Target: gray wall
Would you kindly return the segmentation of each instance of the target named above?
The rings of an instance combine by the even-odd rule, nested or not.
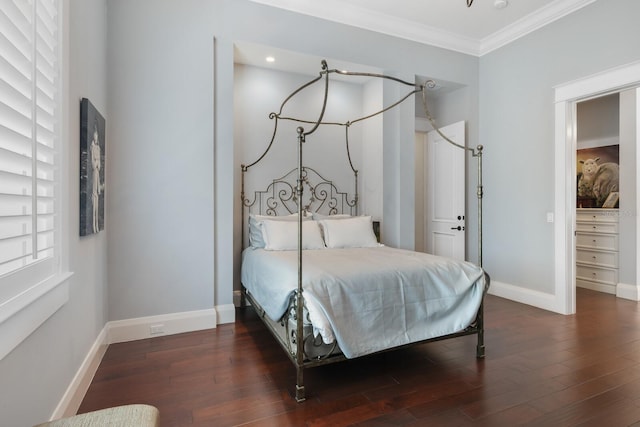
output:
[[[212,308],[214,300],[214,29],[211,21],[220,22],[222,12],[216,10],[221,1],[108,1],[108,54],[109,108],[111,120],[107,122],[109,137],[108,158],[109,162],[108,183],[111,196],[107,205],[107,215],[113,225],[108,232],[109,320],[115,320]],[[220,102],[221,121],[231,124],[232,102]],[[224,294],[217,303],[231,303],[230,295]],[[230,231],[231,226],[220,224],[220,234]],[[230,142],[225,135],[219,141]],[[232,86],[226,82],[221,88]]]
[[[640,26],[636,23],[640,12],[640,3],[635,0],[608,0],[596,2],[574,13],[481,58],[480,63],[480,140],[485,146],[485,266],[495,280],[532,290],[553,293],[554,279],[554,256],[553,223],[546,223],[546,212],[554,211],[554,86],[640,59]]]
[[[106,60],[106,0],[68,0],[63,3],[67,13],[69,49],[67,53],[69,62],[68,86],[64,94],[68,103],[62,114],[69,133],[63,139],[64,150],[63,161],[68,162],[69,184],[61,190],[69,195],[68,203],[63,208],[63,220],[68,215],[68,231],[69,269],[75,273],[70,280],[68,303],[64,306],[0,362],[0,425],[10,427],[24,427],[48,420],[106,322],[106,285],[107,281],[106,258],[107,232],[114,225],[109,220],[104,231],[96,235],[79,238],[79,183],[79,98],[88,97],[109,123],[111,119],[107,109]],[[107,154],[110,147],[110,137],[107,132]],[[107,187],[106,196],[110,197],[111,191]],[[107,160],[107,174],[110,166]]]

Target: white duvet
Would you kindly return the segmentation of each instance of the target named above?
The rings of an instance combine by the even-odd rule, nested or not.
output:
[[[474,320],[483,296],[484,276],[481,268],[473,264],[427,254],[381,246],[368,248],[304,250],[303,255],[303,293],[311,322],[326,344],[336,340],[346,357],[351,358],[410,343],[461,331]],[[281,319],[286,310],[290,297],[297,288],[297,251],[269,251],[262,249],[248,248],[243,253],[241,280],[245,287],[273,320]]]

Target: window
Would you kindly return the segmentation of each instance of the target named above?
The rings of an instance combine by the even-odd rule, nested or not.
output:
[[[32,301],[24,298],[30,294],[43,294],[42,285],[59,274],[60,239],[59,198],[59,145],[61,131],[60,36],[60,0],[1,0],[0,5],[0,323]]]

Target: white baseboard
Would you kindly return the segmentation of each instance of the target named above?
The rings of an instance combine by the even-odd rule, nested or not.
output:
[[[492,280],[488,292],[489,294],[532,306],[557,313],[563,313],[562,309],[558,307],[557,299],[555,295],[529,289],[497,281]]]
[[[616,297],[635,301],[640,301],[640,289],[638,286],[621,283],[618,283],[616,287]]]
[[[616,286],[612,285],[604,284],[596,282],[592,282],[587,280],[576,279],[576,287],[587,289],[603,293],[606,293],[616,295]]]
[[[195,311],[152,316],[107,322],[108,338],[109,344],[143,339],[186,332],[215,328],[217,324],[217,309],[210,309]]]
[[[88,389],[102,359],[108,347],[106,324],[95,341],[62,398],[51,417],[52,420],[70,416],[76,414]]]
[[[109,344],[136,340],[215,328],[218,324],[231,323],[235,322],[235,308],[233,304],[225,304],[211,309],[145,317],[108,322],[99,334],[51,417],[52,420],[76,414],[107,349]],[[151,327],[162,332],[151,334]]]
[[[554,312],[564,314],[562,308],[558,306],[555,295],[532,290],[516,286],[501,282],[492,281],[488,293],[500,297]],[[613,293],[619,298],[635,301],[640,301],[640,287],[622,283],[618,283],[615,289],[615,293],[608,288],[603,288],[584,286],[583,282],[583,287],[601,292]]]
[[[225,304],[227,305],[216,306],[217,314],[217,325],[222,324],[235,323],[235,304]]]

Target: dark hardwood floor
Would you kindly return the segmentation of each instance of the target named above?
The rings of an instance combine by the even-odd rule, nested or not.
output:
[[[108,350],[85,397],[79,413],[129,403],[150,403],[160,410],[161,426],[493,426],[640,426],[640,316],[638,303],[591,291],[578,289],[576,316],[563,316],[491,296],[486,297],[486,359],[475,359],[475,336],[431,343],[305,371],[308,401],[298,405],[292,397],[296,373],[291,363],[251,309],[238,309],[236,324],[222,325],[216,329],[111,345]]]

